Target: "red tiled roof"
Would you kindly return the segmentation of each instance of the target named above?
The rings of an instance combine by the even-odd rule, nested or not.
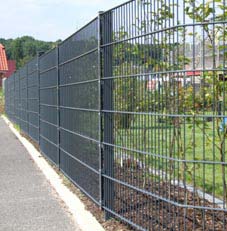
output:
[[[201,75],[201,71],[188,71],[187,74],[187,76],[200,76]]]
[[[8,65],[8,70],[5,74],[5,78],[6,76],[7,78],[13,74],[16,70],[16,61],[14,60],[9,60],[7,61]]]
[[[8,67],[6,55],[4,46],[1,44],[0,45],[0,72],[6,72],[8,69]]]

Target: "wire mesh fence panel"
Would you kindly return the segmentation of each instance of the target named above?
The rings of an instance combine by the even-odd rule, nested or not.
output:
[[[8,107],[9,103],[8,90],[8,81],[6,78],[5,82],[4,95],[5,99],[4,97],[5,104],[4,109],[6,114],[8,115],[8,111],[9,111]]]
[[[58,148],[59,142],[59,132],[58,128],[59,124],[58,95],[58,48],[56,48],[40,57],[39,63],[40,71],[40,130],[40,149],[51,161],[57,165],[59,164],[59,152]]]
[[[15,105],[15,122],[16,124],[20,124],[20,79],[19,72],[16,72],[15,75],[14,79],[15,78],[14,82],[15,80],[15,96],[14,100],[15,104],[14,107]]]
[[[99,142],[99,134],[98,101],[99,103],[98,92],[99,87],[98,82],[98,20],[95,19],[76,33],[60,44],[59,49],[60,99],[60,167],[62,171],[90,197],[99,204],[99,150],[98,146]]]
[[[8,78],[8,98],[9,96],[8,104],[9,102],[8,111],[9,114],[8,115],[11,120],[14,121],[15,109],[14,104],[15,98],[14,94],[15,94],[14,88],[15,89],[14,77],[14,73],[9,80]]]
[[[38,143],[39,143],[39,82],[38,63],[38,58],[36,57],[30,61],[27,65],[27,105],[28,125],[28,133],[31,138]]]
[[[8,116],[9,114],[9,82],[8,84],[9,80],[7,78],[5,81],[5,88],[4,92],[5,100],[4,98],[5,102],[5,112]]]
[[[109,190],[104,190],[104,196],[107,191],[105,205],[106,209],[121,218],[125,219],[139,229],[152,230],[203,230],[226,229],[226,171],[225,86],[225,39],[226,23],[223,14],[226,10],[224,1],[179,1],[145,0],[143,1],[130,1],[103,14],[103,39],[104,73],[103,77],[104,85],[104,106],[103,110],[104,122],[107,126],[106,137],[104,127],[104,163],[107,167],[104,176],[104,182]],[[107,92],[112,90],[112,95]]]
[[[7,79],[5,95],[6,112],[10,119],[18,123],[20,117],[20,127],[38,142],[40,136],[40,149],[53,162],[60,167],[61,171],[88,196],[103,208],[107,219],[114,216],[126,222],[137,230],[227,230],[227,175],[226,148],[227,144],[226,87],[227,77],[226,66],[227,6],[225,0],[140,0],[131,0],[108,11],[100,13],[98,17],[64,41],[56,48],[33,60]]]
[[[27,65],[26,65],[19,70],[20,88],[20,102],[21,106],[20,109],[21,110],[20,115],[20,128],[24,133],[28,134],[28,121],[27,104],[27,69]]]

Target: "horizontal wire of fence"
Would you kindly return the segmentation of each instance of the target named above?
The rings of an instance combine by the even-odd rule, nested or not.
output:
[[[38,55],[7,79],[5,86],[5,110],[10,120],[19,125],[22,131],[38,144],[42,153],[53,163],[78,187],[90,198],[104,210],[106,219],[115,217],[127,223],[138,230],[227,230],[227,165],[226,156],[227,138],[226,87],[227,77],[226,66],[227,6],[224,0],[167,0],[131,0],[100,14],[96,18],[47,53]]]

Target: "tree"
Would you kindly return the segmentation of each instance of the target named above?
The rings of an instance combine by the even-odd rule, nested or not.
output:
[[[203,95],[202,100],[210,97],[214,116],[215,114],[216,132],[214,132],[215,138],[213,141],[213,145],[216,147],[219,152],[219,158],[221,165],[223,188],[223,193],[224,203],[227,203],[227,195],[226,172],[226,158],[225,141],[227,137],[227,126],[223,124],[223,120],[218,116],[220,113],[219,106],[221,97],[224,102],[223,97],[227,88],[226,82],[220,80],[220,72],[224,77],[226,73],[223,72],[224,66],[220,65],[218,66],[216,61],[217,57],[215,54],[216,50],[216,47],[221,50],[225,60],[227,57],[226,48],[225,44],[218,46],[217,45],[217,41],[224,41],[227,34],[227,28],[223,25],[222,21],[226,21],[227,11],[227,6],[223,5],[222,1],[220,0],[207,1],[205,4],[198,2],[195,0],[185,0],[186,4],[185,12],[189,17],[197,23],[201,23],[202,27],[210,44],[210,48],[213,49],[213,54],[215,57],[213,60],[213,65],[212,69],[216,71],[208,71],[204,72],[203,77],[203,82],[209,84],[207,88],[205,83],[201,88],[201,95]],[[212,140],[206,128],[209,126],[206,121],[205,126],[201,126],[201,122],[197,119],[195,122],[197,127],[203,132],[209,142],[212,142]],[[216,26],[212,25],[212,22],[216,22]],[[223,110],[225,113],[225,104]],[[206,107],[210,107],[207,104]],[[192,113],[196,113],[193,110]],[[202,24],[204,22],[208,23]]]
[[[20,39],[17,39],[13,41],[12,44],[12,57],[18,64],[19,65],[20,65],[19,60],[20,62],[20,59],[24,57],[22,42]]]
[[[227,136],[227,125],[222,132],[219,127],[224,123],[218,115],[220,98],[226,96],[225,90],[227,86],[226,82],[219,81],[219,76],[223,71],[223,66],[218,65],[215,56],[213,67],[214,71],[203,71],[200,87],[197,91],[193,84],[181,86],[179,83],[180,75],[185,76],[186,65],[193,63],[197,66],[196,54],[191,58],[186,57],[186,41],[191,35],[193,40],[198,40],[197,31],[186,31],[190,26],[181,26],[181,22],[176,20],[177,16],[174,14],[173,9],[177,12],[176,8],[181,7],[175,4],[170,4],[165,1],[160,1],[154,12],[152,7],[149,7],[150,1],[144,0],[139,1],[143,9],[144,17],[138,17],[137,22],[134,26],[136,31],[141,35],[146,34],[144,41],[139,43],[131,42],[119,42],[115,47],[114,53],[115,61],[114,76],[123,76],[114,80],[115,92],[115,110],[127,112],[125,113],[117,113],[116,118],[116,130],[121,129],[127,130],[131,127],[131,123],[135,118],[132,112],[152,112],[161,115],[169,120],[172,126],[168,149],[170,160],[168,164],[170,181],[177,174],[182,181],[185,188],[187,182],[193,181],[195,177],[195,171],[200,167],[199,162],[202,160],[195,156],[193,161],[198,161],[198,164],[188,163],[186,155],[196,148],[195,129],[199,129],[204,135],[208,143],[213,141],[209,134],[209,122],[201,117],[205,111],[211,111],[215,117],[216,129],[213,143],[216,149],[219,150],[219,160],[221,164],[222,171],[223,195],[227,195],[225,169],[225,158],[226,154],[225,147],[225,140]],[[193,0],[184,0],[184,12],[198,27],[203,31],[206,45],[214,54],[217,47],[217,40],[224,41],[227,35],[227,31],[223,24],[218,22],[225,21],[227,14],[227,8],[223,6],[222,1],[218,0],[214,0],[214,5],[211,0],[205,2]],[[161,80],[166,72],[171,80],[162,86],[162,89],[155,89],[149,92],[147,88],[147,81],[152,73],[165,73],[158,75]],[[130,41],[130,32],[125,28],[121,28],[115,35],[115,41]],[[145,150],[148,142],[146,133],[150,130],[144,122],[143,130],[138,139],[141,139],[142,145]],[[220,44],[219,49],[227,61],[226,46]],[[150,55],[146,52],[147,46],[149,50],[158,50],[155,56]],[[176,23],[175,27],[168,29],[169,21]],[[137,140],[133,139],[133,148],[138,150],[137,144]],[[197,185],[198,181],[194,181],[194,187],[201,186],[202,182]],[[183,132],[187,126],[187,141]],[[175,158],[179,160],[179,164],[173,163]],[[208,49],[203,53],[207,55]],[[142,71],[144,76],[140,76]],[[216,8],[212,8],[215,4]]]
[[[24,36],[19,38],[13,39],[6,39],[0,38],[0,43],[1,43],[5,46],[7,57],[8,59],[12,59],[16,60],[17,65],[17,69],[23,66],[26,62],[30,60],[40,51],[45,52],[53,48],[59,43],[62,41],[60,40],[55,41],[57,42],[48,42],[37,40],[30,36]]]

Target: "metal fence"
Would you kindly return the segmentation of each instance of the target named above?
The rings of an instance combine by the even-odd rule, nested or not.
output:
[[[40,54],[6,80],[5,100],[7,116],[38,144],[43,154],[51,161],[76,185],[89,197],[104,210],[107,219],[114,216],[129,224],[137,230],[227,230],[227,210],[226,206],[227,196],[226,174],[227,170],[226,151],[227,144],[226,83],[227,77],[226,66],[227,6],[224,0],[202,1],[186,0],[132,0],[105,12],[100,12],[99,16],[46,54]]]

